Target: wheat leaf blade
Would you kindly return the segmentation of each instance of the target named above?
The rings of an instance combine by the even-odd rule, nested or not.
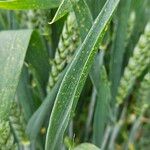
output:
[[[110,19],[119,2],[119,0],[108,0],[105,5],[101,12],[97,18],[85,39],[81,46],[79,50],[68,69],[63,80],[58,93],[56,99],[52,112],[50,119],[48,130],[46,138],[46,142],[45,149],[48,150],[50,149],[53,150],[56,148],[57,143],[62,137],[68,124],[71,113],[73,113],[75,108],[82,89],[92,63],[95,55],[96,54],[97,46],[102,39],[103,35],[105,31],[104,30]]]
[[[45,1],[41,0],[31,0],[33,1],[29,0],[8,0],[6,1],[0,1],[0,8],[7,9],[14,9],[12,10],[21,9],[43,9],[54,8],[59,6],[61,0],[43,0]]]
[[[30,39],[31,33],[32,35],[32,30],[22,30],[18,31],[4,31],[0,33],[0,55],[1,53],[0,60],[0,71],[1,69],[0,78],[0,95],[1,99],[0,112],[0,116],[1,120],[6,119],[8,116],[10,109],[11,102],[10,104],[10,102],[15,93],[19,80],[19,78],[23,64],[25,56],[28,46]]]

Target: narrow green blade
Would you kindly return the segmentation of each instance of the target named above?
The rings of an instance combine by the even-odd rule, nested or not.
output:
[[[112,97],[113,99],[112,104],[116,103],[115,102],[115,100],[114,100],[117,93],[117,90],[119,83],[121,75],[122,68],[123,58],[125,51],[125,45],[127,33],[127,21],[129,16],[129,12],[130,8],[131,0],[122,0],[118,8],[118,21],[116,35],[113,45],[112,54],[111,53],[110,72],[110,77],[112,84],[111,93],[112,91]]]
[[[46,139],[46,144],[45,149],[48,150],[50,149],[53,150],[55,149],[58,141],[61,142],[63,136],[66,128],[68,124],[70,118],[74,111],[84,84],[95,56],[99,43],[102,39],[105,32],[105,28],[112,16],[112,15],[116,8],[119,2],[119,0],[108,0],[103,8],[101,12],[98,16],[89,32],[72,62],[68,69],[62,82],[58,93],[56,99],[53,110],[51,115],[47,134]]]
[[[71,0],[73,7],[76,17],[79,28],[81,39],[83,42],[88,33],[92,25],[93,21],[92,15],[89,9],[87,3],[83,0],[79,0],[81,1],[77,2],[73,0]]]
[[[99,86],[98,90],[97,97],[96,107],[94,115],[93,132],[93,136],[94,144],[100,147],[101,147],[102,141],[104,137],[105,126],[108,120],[108,118],[110,115],[109,111],[110,105],[110,100],[111,96],[110,91],[110,85],[107,76],[106,71],[103,65],[100,67],[99,80]]]
[[[9,9],[45,9],[58,7],[61,1],[62,0],[9,0],[5,1],[0,1],[0,8]]]
[[[26,66],[24,64],[24,66],[21,73],[20,78],[16,92],[16,96],[18,101],[22,107],[22,108],[24,115],[25,119],[28,120],[29,120],[29,119],[32,115],[35,110],[35,107],[33,98],[33,94],[31,89],[29,85],[30,84],[30,80],[28,70]]]
[[[61,18],[69,12],[72,8],[70,1],[71,0],[62,0],[62,1],[57,11],[56,12],[54,17],[50,23],[51,24],[55,22]]]

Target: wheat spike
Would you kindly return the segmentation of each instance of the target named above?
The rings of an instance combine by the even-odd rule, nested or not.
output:
[[[34,29],[39,29],[42,34],[45,35],[49,35],[50,29],[48,26],[48,14],[49,12],[44,10],[36,9],[36,10],[20,11],[18,12],[17,10],[16,13],[17,15],[20,20],[21,27],[25,28]]]
[[[140,76],[143,71],[148,65],[150,61],[150,27],[150,23],[148,23],[145,28],[144,34],[142,35],[141,36],[134,50],[133,55],[129,60],[129,62],[126,68],[125,69],[123,76],[121,79],[119,88],[118,89],[117,100],[118,104],[121,104],[128,94],[129,92],[132,88],[135,82],[136,78]]]
[[[75,15],[72,11],[68,16],[63,28],[62,33],[59,40],[58,47],[56,50],[55,55],[53,62],[51,71],[48,84],[48,91],[54,86],[58,79],[59,74],[61,73],[64,68],[66,64],[70,62],[75,49],[78,47],[79,43],[79,37],[77,28],[77,24],[76,20]]]

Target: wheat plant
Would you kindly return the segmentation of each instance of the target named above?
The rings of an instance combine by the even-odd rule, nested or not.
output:
[[[150,120],[150,33],[150,0],[44,0],[0,0],[0,150],[149,150],[150,144],[149,138]]]

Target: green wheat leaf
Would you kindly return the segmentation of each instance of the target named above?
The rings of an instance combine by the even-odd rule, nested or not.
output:
[[[11,100],[12,100],[15,94],[16,89],[19,81],[19,78],[23,64],[25,56],[28,46],[32,32],[32,30],[22,30],[18,31],[4,31],[0,32],[0,65],[0,98],[1,96],[0,103],[1,103],[0,108],[0,120],[7,119],[10,109],[11,104]]]
[[[103,62],[99,62],[104,58],[100,58],[103,57],[100,55],[97,59],[99,58],[99,60],[97,60],[97,65],[98,75],[99,75],[97,80],[98,84],[97,93],[97,98],[95,111],[94,115],[93,130],[93,138],[94,144],[100,147],[102,143],[104,136],[105,127],[110,115],[109,111],[110,105],[111,94],[110,89],[110,84],[108,80],[108,78],[105,67],[104,68]]]
[[[58,7],[61,1],[62,0],[9,0],[5,1],[0,1],[0,8],[9,9],[45,9]]]
[[[55,22],[61,18],[65,15],[70,11],[71,11],[72,7],[71,6],[70,0],[62,0],[62,1],[58,9],[55,14],[55,15],[50,23],[51,24]]]
[[[48,130],[46,138],[46,142],[45,149],[48,150],[50,149],[53,150],[56,148],[57,142],[61,142],[63,135],[68,124],[70,118],[74,111],[84,84],[89,71],[97,51],[99,43],[102,39],[105,32],[105,30],[104,30],[110,19],[119,2],[119,0],[108,0],[103,8],[101,12],[98,16],[88,34],[86,37],[77,53],[68,69],[62,82],[58,93],[56,99],[52,112],[50,119]]]
[[[131,0],[122,0],[118,8],[118,21],[116,35],[113,43],[113,47],[111,56],[110,71],[110,77],[112,84],[112,96],[113,100],[112,103],[114,103],[114,100],[117,93],[117,90],[119,83],[121,75],[122,68],[123,58],[125,51],[125,45],[127,34],[127,25],[128,21],[127,21],[129,16],[129,12],[130,8]]]
[[[28,70],[26,66],[24,65],[23,69],[22,67],[22,72],[20,76],[20,80],[18,84],[17,90],[16,91],[17,99],[22,107],[22,110],[26,120],[30,120],[29,119],[32,115],[35,110],[34,100],[33,98],[33,94],[29,85],[30,81]]]
[[[81,39],[83,42],[85,38],[92,25],[93,21],[92,15],[89,9],[87,3],[83,0],[78,1],[80,2],[73,1],[75,0],[70,0],[72,3],[73,7],[76,17],[80,33]]]
[[[59,88],[61,82],[63,78],[67,68],[61,73],[61,74],[59,78],[59,79],[56,84],[53,88],[48,94],[44,100],[44,101],[40,106],[34,113],[30,119],[28,123],[27,128],[26,130],[28,135],[32,140],[36,139],[37,136],[39,132],[42,127],[44,121],[48,113],[49,115],[52,109],[53,104]]]
[[[36,70],[37,69],[39,74],[40,73],[45,69],[43,67],[41,72],[38,65],[37,62],[42,59],[37,60],[39,59],[38,55],[36,55],[36,52],[39,53],[43,52],[44,57],[45,57],[44,52],[44,51],[39,52],[39,49],[38,51],[34,51],[33,46],[33,45],[37,43],[33,42],[32,38],[38,40],[37,42],[40,44],[40,38],[39,37],[37,31],[33,32],[33,30],[15,30],[13,31],[4,31],[0,32],[0,65],[0,98],[1,96],[0,103],[1,101],[0,110],[0,119],[6,119],[8,118],[9,110],[10,112],[11,101],[15,95],[15,94],[18,84],[20,77],[21,72],[26,54],[27,50],[29,49],[34,52],[35,56],[36,56],[36,63],[32,60],[31,64],[33,64]],[[23,100],[26,100],[23,98],[27,97],[24,95],[27,93],[19,93],[22,103],[20,104],[24,104]],[[28,62],[31,58],[28,57]],[[29,106],[27,106],[28,108],[29,110]],[[34,37],[37,36],[36,38]],[[29,57],[29,52],[28,55]]]

